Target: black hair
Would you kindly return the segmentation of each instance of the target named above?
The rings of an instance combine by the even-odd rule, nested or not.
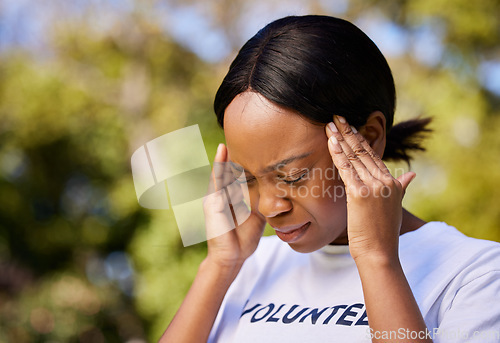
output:
[[[309,15],[284,17],[275,21],[264,27],[243,46],[230,66],[229,70],[217,92],[214,103],[214,108],[220,126],[223,127],[225,109],[237,95],[246,91],[254,91],[278,105],[295,111],[313,123],[325,124],[331,121],[334,114],[345,116],[351,125],[359,128],[365,124],[370,114],[376,111],[382,112],[386,119],[387,144],[383,156],[385,160],[403,160],[409,163],[411,150],[424,150],[420,143],[423,133],[427,132],[430,118],[410,120],[393,126],[396,93],[392,73],[385,58],[372,40],[363,32],[353,24],[345,20],[328,16]]]

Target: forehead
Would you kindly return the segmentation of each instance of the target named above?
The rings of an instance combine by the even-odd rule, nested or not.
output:
[[[254,92],[244,92],[235,97],[225,111],[224,128],[229,155],[231,160],[242,165],[251,173],[294,155],[300,155],[311,152],[320,152],[325,150],[327,139],[322,125],[314,125],[303,118],[295,112],[272,103],[261,95]]]

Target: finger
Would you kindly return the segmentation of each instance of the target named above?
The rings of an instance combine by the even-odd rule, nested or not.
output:
[[[373,149],[363,136],[352,126],[350,126],[344,118],[339,116],[334,116],[334,121],[338,128],[345,138],[345,139],[351,146],[353,151],[363,163],[372,176],[380,180],[388,180],[387,175],[391,176],[385,165],[381,160]],[[389,179],[392,180],[392,175]]]
[[[208,239],[219,236],[227,232],[232,231],[235,227],[234,213],[232,211],[227,199],[227,195],[224,189],[205,197],[204,202],[205,227],[207,240]]]
[[[392,175],[387,167],[380,157],[373,149],[363,136],[358,132],[358,136],[359,135],[364,138],[361,141],[362,146],[367,150],[370,156],[379,169],[383,172],[384,175],[388,175],[392,177]]]
[[[218,191],[224,187],[224,181],[227,177],[225,174],[227,173],[225,163],[227,160],[227,149],[224,144],[220,143],[218,147],[214,160],[214,163],[212,171],[211,180],[209,187],[209,193]]]
[[[235,175],[230,163],[228,162],[220,162],[216,164],[218,164],[219,172],[220,173],[218,177],[219,177],[218,181],[220,181],[217,186],[220,188],[226,187],[234,183],[239,184],[240,184]],[[245,176],[243,173],[243,177]]]
[[[234,182],[226,187],[227,191],[228,198],[235,214],[236,219],[238,224],[243,223],[247,218],[250,212],[249,207],[245,202],[244,188],[248,186],[245,184],[241,184]]]
[[[328,130],[327,135],[333,135],[335,130],[339,131],[348,145],[350,149],[353,153],[361,162],[365,168],[363,169],[363,173],[367,174],[364,169],[366,169],[370,175],[376,178],[381,179],[383,175],[376,163],[372,159],[369,152],[362,143],[366,141],[362,135],[353,127],[351,127],[346,123],[340,123],[336,125],[333,121],[326,126]]]
[[[328,147],[332,160],[336,167],[340,176],[345,184],[347,189],[350,186],[361,187],[363,183],[357,174],[355,169],[352,163],[345,154],[341,145],[337,139],[335,135],[331,135],[328,141]]]
[[[346,141],[351,142],[353,151],[363,163],[371,174],[371,175],[380,180],[388,181],[393,179],[392,175],[380,157],[366,140],[362,134],[358,132],[355,128],[347,123],[343,117],[334,116],[334,121],[337,125],[339,131],[343,133]]]
[[[416,176],[416,173],[412,172],[408,172],[404,174],[395,179],[399,181],[402,187],[403,193],[403,197],[409,184],[413,181]]]
[[[345,119],[341,119],[345,122],[341,124],[345,124],[346,124],[347,128],[343,127],[340,131],[341,123],[337,119],[337,123],[329,123],[327,126],[331,133],[330,137],[335,137],[343,152],[354,168],[356,174],[352,176],[360,178],[365,182],[370,182],[373,178],[369,171],[359,157],[354,151],[350,144],[354,144],[353,140],[357,140],[350,128],[346,123]],[[361,147],[361,146],[358,140],[358,146]]]
[[[222,143],[221,142],[218,146],[214,160],[214,162],[226,162],[227,160],[227,150],[226,146]]]
[[[242,187],[247,185],[241,185],[235,181],[235,177],[230,165],[227,161],[228,157],[227,149],[224,144],[219,144],[214,161],[214,171],[213,176],[214,190],[217,194],[219,189],[224,192],[227,200],[227,204],[231,213],[234,224],[237,226],[247,220],[250,214],[248,207],[244,202],[244,196]]]
[[[355,134],[359,141],[362,147],[366,152],[367,158],[363,161],[372,174],[376,177],[381,180],[386,180],[388,179],[393,180],[392,175],[387,167],[378,154],[374,150],[368,142],[360,132],[359,133],[354,127]]]
[[[210,216],[210,215],[218,213],[222,213],[226,210],[227,198],[224,189],[217,191],[209,193],[203,198],[203,209],[206,216]]]
[[[226,187],[228,191],[229,197],[231,201],[231,203],[235,204],[244,200],[244,195],[243,191],[244,191],[243,187],[247,187],[246,183],[241,184],[235,181],[231,183]]]

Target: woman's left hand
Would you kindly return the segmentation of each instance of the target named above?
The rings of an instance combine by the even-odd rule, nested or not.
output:
[[[328,146],[332,159],[345,186],[347,203],[347,225],[350,253],[357,263],[366,258],[384,263],[390,263],[398,260],[398,251],[399,237],[402,220],[402,201],[405,190],[416,174],[412,172],[405,173],[396,179],[392,176],[384,163],[361,134],[347,123],[344,117],[334,116],[334,122],[327,125],[326,132],[329,139]]]

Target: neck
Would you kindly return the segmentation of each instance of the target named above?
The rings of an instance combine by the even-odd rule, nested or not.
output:
[[[423,220],[417,217],[405,209],[403,207],[402,223],[401,227],[400,234],[401,235],[405,233],[413,231],[419,228],[425,224],[427,223]]]

